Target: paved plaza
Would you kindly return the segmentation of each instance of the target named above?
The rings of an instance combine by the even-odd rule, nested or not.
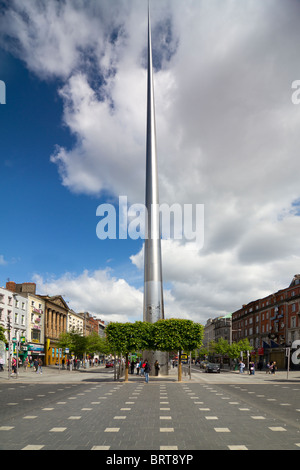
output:
[[[252,376],[230,372],[218,374],[205,374],[196,369],[190,378],[184,375],[181,383],[177,382],[177,370],[171,370],[168,377],[150,378],[150,384],[145,384],[143,377],[129,376],[129,383],[113,380],[113,371],[102,368],[79,372],[61,371],[45,368],[42,375],[31,372],[21,372],[19,377],[8,380],[6,372],[1,372],[0,383],[0,450],[19,450],[24,449],[43,450],[153,451],[186,453],[201,450],[300,450],[300,372],[291,372],[287,381],[286,372],[278,372],[275,377],[262,372]]]

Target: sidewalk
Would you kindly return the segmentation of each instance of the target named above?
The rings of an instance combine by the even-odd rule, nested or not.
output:
[[[8,373],[7,369],[0,373],[0,383],[9,382],[32,383],[45,383],[80,382],[106,380],[106,381],[110,379],[113,381],[113,375],[102,366],[86,369],[74,370],[60,369],[55,366],[42,367],[42,374],[35,372],[30,369],[26,371],[22,368],[19,369],[18,377],[14,376],[8,377]]]
[[[30,370],[25,371],[20,367],[18,378],[14,376],[9,378],[7,369],[0,373],[0,383],[64,383],[97,382],[114,382],[114,374],[112,369],[107,369],[103,366],[70,371],[66,369],[59,369],[54,366],[43,367],[43,373],[39,374]],[[268,374],[264,371],[256,371],[254,375],[249,375],[246,371],[243,375],[236,371],[223,371],[219,374],[213,373],[205,373],[199,370],[192,369],[191,378],[183,367],[182,374],[182,383],[221,383],[225,384],[248,383],[256,384],[269,383],[291,382],[300,383],[300,371],[290,371],[287,378],[287,371],[276,371],[276,375]],[[178,383],[178,369],[170,367],[168,376],[150,376],[150,383],[163,382],[167,382]],[[128,379],[130,383],[143,382],[145,377],[129,374]],[[124,382],[124,375],[117,381]]]

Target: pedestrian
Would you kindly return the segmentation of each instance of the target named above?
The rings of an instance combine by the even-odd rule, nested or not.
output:
[[[135,364],[133,360],[131,362],[131,374],[134,374],[134,368]]]
[[[38,363],[38,368],[37,373],[40,373],[42,376],[42,362],[41,358],[39,358]]]
[[[17,374],[16,368],[17,366],[17,362],[15,357],[13,357],[12,360],[12,370],[13,374],[11,375],[16,374]]]
[[[245,363],[244,365],[243,361],[240,360],[239,365],[239,373],[244,373]]]
[[[276,361],[274,361],[272,365],[272,369],[271,372],[274,376],[277,369]]]
[[[144,374],[144,368],[145,362],[141,361],[140,362],[140,375],[143,376]]]
[[[149,381],[149,374],[151,370],[150,364],[148,362],[146,358],[144,365],[144,369],[145,381],[147,384]]]
[[[28,358],[25,358],[24,362],[23,363],[23,367],[25,372],[27,372],[28,364]]]
[[[0,357],[0,372],[3,372],[4,370],[3,365],[4,367],[4,358],[2,357]]]
[[[250,362],[249,365],[249,373],[250,375],[254,375],[255,373],[255,367],[254,362]]]
[[[139,367],[139,362],[137,362],[136,365],[136,375],[139,375],[139,369],[140,365]]]
[[[158,360],[156,360],[154,365],[155,369],[155,376],[158,376],[159,374],[160,366]]]

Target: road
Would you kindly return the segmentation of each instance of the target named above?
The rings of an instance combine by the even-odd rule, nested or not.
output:
[[[113,382],[113,372],[100,369],[84,374],[65,372],[40,376],[23,374],[19,379],[4,380],[3,372],[0,379],[0,450],[67,450],[142,451],[179,452],[183,455],[198,450],[300,450],[300,372],[287,381],[282,373],[273,378],[263,373],[252,376],[231,373],[205,374],[194,368],[191,381],[187,376],[180,384],[176,380],[175,371],[167,378],[151,378],[147,385],[141,377],[130,377],[129,383]]]

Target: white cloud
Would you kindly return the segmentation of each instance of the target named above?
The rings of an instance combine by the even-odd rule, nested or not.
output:
[[[60,292],[65,300],[69,301],[69,307],[78,312],[87,311],[106,321],[124,321],[142,318],[142,309],[143,301],[141,292],[128,284],[124,279],[118,279],[112,276],[109,270],[99,270],[92,272],[85,270],[79,275],[74,275],[67,273],[59,278],[53,277],[45,280],[41,275],[36,275],[32,278],[37,285],[37,292],[44,295],[56,295]]]
[[[0,255],[0,265],[4,265],[7,264],[7,263],[3,255]]]
[[[205,203],[205,246],[198,252],[174,241],[163,243],[164,279],[167,285],[166,298],[166,311],[205,319],[238,308],[242,304],[288,285],[294,274],[299,272],[299,216],[293,203],[299,200],[299,143],[300,108],[291,103],[291,83],[299,77],[299,62],[297,46],[300,39],[298,23],[300,4],[292,1],[192,1],[167,0],[159,3],[152,2],[154,56],[159,68],[155,74],[155,90],[161,203]],[[18,39],[20,55],[30,69],[43,78],[59,78],[63,81],[59,93],[64,105],[63,121],[77,139],[73,148],[57,148],[50,159],[57,165],[64,185],[76,193],[98,194],[104,189],[116,196],[126,194],[130,203],[144,201],[146,90],[145,55],[146,41],[146,4],[137,1],[65,2],[26,2],[14,0],[4,18],[2,33]],[[123,291],[131,301],[140,299],[139,292],[120,279]],[[106,304],[105,312],[117,315],[119,304],[115,304],[115,297],[107,292],[103,298],[112,298],[111,311]],[[108,279],[106,272],[101,282],[114,288],[120,288],[118,279]],[[81,275],[89,287],[100,274],[96,273]],[[139,268],[142,264],[142,253],[134,255],[130,260]],[[139,309],[135,307],[131,310],[121,315],[136,315]],[[68,287],[74,282],[67,274],[65,280]]]

